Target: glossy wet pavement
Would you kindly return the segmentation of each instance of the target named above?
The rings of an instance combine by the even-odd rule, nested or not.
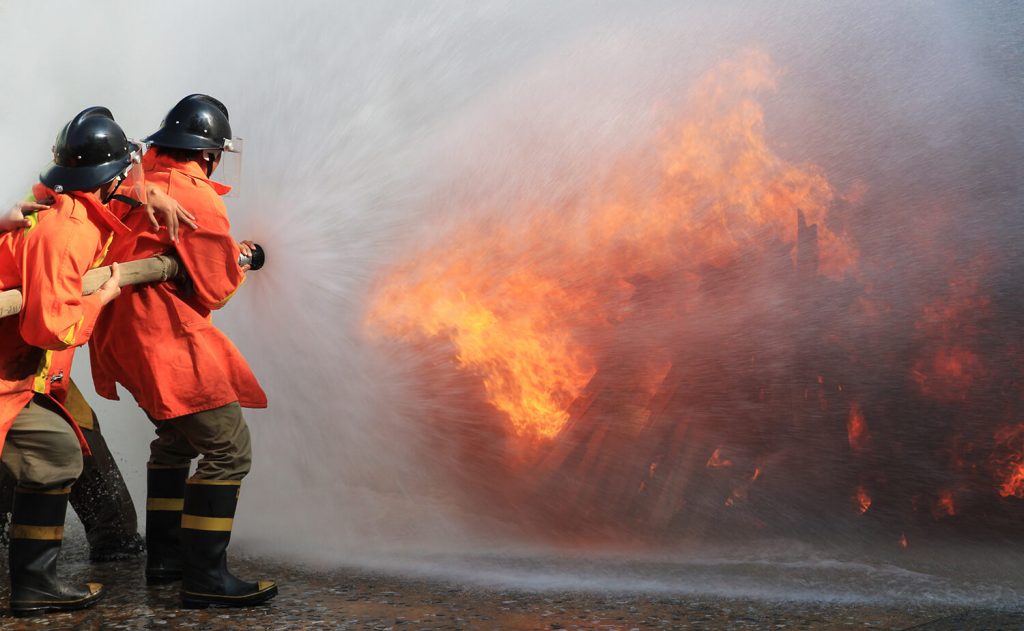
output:
[[[978,611],[945,606],[883,606],[858,604],[788,603],[674,596],[644,597],[602,594],[535,592],[481,588],[439,581],[403,578],[350,569],[323,573],[256,560],[233,561],[236,573],[247,578],[274,578],[281,584],[279,596],[266,606],[249,609],[179,610],[176,584],[147,588],[142,581],[142,560],[89,565],[83,544],[67,544],[61,570],[68,579],[102,581],[109,593],[93,610],[14,620],[5,612],[0,619],[1,629],[244,629],[248,631],[287,629],[502,629],[514,630],[571,629],[639,630],[648,629],[732,630],[797,629],[911,629],[933,631],[1024,629],[1024,614],[996,610]],[[6,604],[6,586],[0,596]]]

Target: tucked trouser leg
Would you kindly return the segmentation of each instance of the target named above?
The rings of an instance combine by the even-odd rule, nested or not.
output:
[[[9,430],[0,459],[8,472],[15,480],[19,489],[39,491],[67,488],[75,482],[83,469],[83,458],[78,438],[67,421],[50,407],[54,405],[41,395],[37,396],[20,412]]]
[[[169,420],[176,432],[185,440],[195,453],[201,454],[193,479],[216,480],[242,480],[250,470],[252,460],[250,433],[238,403],[232,403],[225,406]]]
[[[16,418],[8,433],[0,460],[18,484],[12,508],[9,566],[11,579],[11,610],[16,615],[29,615],[48,611],[81,609],[93,605],[104,593],[101,585],[92,582],[81,588],[67,586],[57,579],[57,560],[62,542],[69,489],[83,468],[81,450],[76,436],[68,423],[51,408],[45,397],[37,396]]]
[[[128,558],[139,555],[145,548],[138,533],[138,524],[134,504],[119,470],[99,429],[98,421],[93,414],[93,429],[82,429],[93,456],[84,458],[83,472],[73,487],[70,496],[70,502],[83,524],[90,547],[90,558],[94,561],[106,561]]]
[[[181,539],[184,562],[182,601],[184,606],[194,608],[217,606],[249,606],[264,602],[277,594],[277,585],[271,581],[246,582],[228,572],[226,551],[229,544],[241,481],[249,471],[251,463],[251,446],[248,429],[238,404],[234,404],[170,420],[176,433],[185,439],[194,450],[202,455],[195,473],[185,486],[184,511],[181,517]]]

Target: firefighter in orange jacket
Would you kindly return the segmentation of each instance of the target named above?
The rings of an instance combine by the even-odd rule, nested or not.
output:
[[[191,94],[172,108],[158,131],[145,140],[153,146],[145,159],[147,183],[164,191],[193,213],[198,228],[182,233],[174,245],[166,232],[145,232],[143,216],[130,217],[131,238],[116,240],[110,254],[117,261],[136,260],[175,250],[187,273],[187,282],[167,282],[127,287],[97,323],[90,352],[94,383],[100,396],[117,399],[115,382],[121,383],[133,396],[155,426],[157,438],[151,443],[147,483],[147,583],[182,579],[182,602],[185,607],[246,606],[266,601],[278,592],[273,581],[243,582],[226,570],[226,557],[241,481],[249,471],[251,460],[250,435],[240,407],[266,408],[266,396],[239,351],[211,322],[211,311],[224,305],[243,282],[247,268],[239,265],[240,245],[232,238],[225,207],[220,198],[230,188],[210,179],[225,150],[232,150],[232,136],[226,108],[214,98]],[[187,478],[192,459],[202,455],[192,478]]]
[[[69,493],[69,502],[84,526],[92,561],[110,561],[131,558],[144,552],[144,543],[137,531],[137,518],[134,505],[122,476],[101,432],[96,414],[72,381],[68,379],[54,384],[51,395],[63,404],[81,430],[92,455],[83,461],[83,470]],[[154,187],[147,185],[144,209],[149,218],[150,228],[154,230],[166,229],[172,241],[176,241],[180,223],[195,228],[194,217],[174,200]],[[32,226],[28,215],[50,208],[33,200],[16,203],[6,214],[0,214],[0,233]],[[9,545],[8,519],[15,492],[15,481],[0,471],[0,548]],[[129,205],[135,207],[138,200],[130,200]]]
[[[106,108],[93,107],[81,112],[62,129],[54,145],[54,160],[40,175],[40,183],[33,190],[36,199],[51,207],[28,216],[28,227],[0,236],[0,290],[20,286],[24,304],[19,316],[0,319],[0,460],[17,485],[12,514],[10,550],[11,608],[14,615],[87,608],[103,595],[102,586],[91,582],[83,588],[67,586],[57,579],[56,561],[61,545],[69,490],[82,470],[82,454],[89,451],[82,434],[51,388],[69,378],[73,349],[88,340],[101,309],[118,295],[119,274],[115,265],[111,278],[90,296],[82,297],[82,276],[88,269],[101,265],[112,236],[129,231],[107,205],[138,162],[141,147],[129,142]]]

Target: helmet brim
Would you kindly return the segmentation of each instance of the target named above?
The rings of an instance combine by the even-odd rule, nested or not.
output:
[[[144,142],[154,146],[172,149],[189,150],[222,150],[224,145],[219,145],[210,139],[201,136],[179,132],[172,129],[163,128],[144,139]]]
[[[122,159],[90,167],[64,167],[51,162],[41,171],[39,176],[40,182],[51,189],[66,191],[86,191],[95,189],[109,182],[125,171],[132,162],[131,156]]]

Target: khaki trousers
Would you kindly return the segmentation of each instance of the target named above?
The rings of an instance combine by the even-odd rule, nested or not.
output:
[[[7,435],[0,460],[19,488],[31,491],[49,491],[68,487],[79,477],[83,468],[83,456],[77,435],[65,418],[53,410],[53,404],[43,395],[37,395],[16,417]]]
[[[249,431],[239,404],[235,402],[222,407],[161,421],[150,419],[156,427],[157,438],[150,443],[149,468],[178,467],[190,464],[192,459],[203,455],[192,478],[207,480],[242,480],[251,468],[251,444]]]

